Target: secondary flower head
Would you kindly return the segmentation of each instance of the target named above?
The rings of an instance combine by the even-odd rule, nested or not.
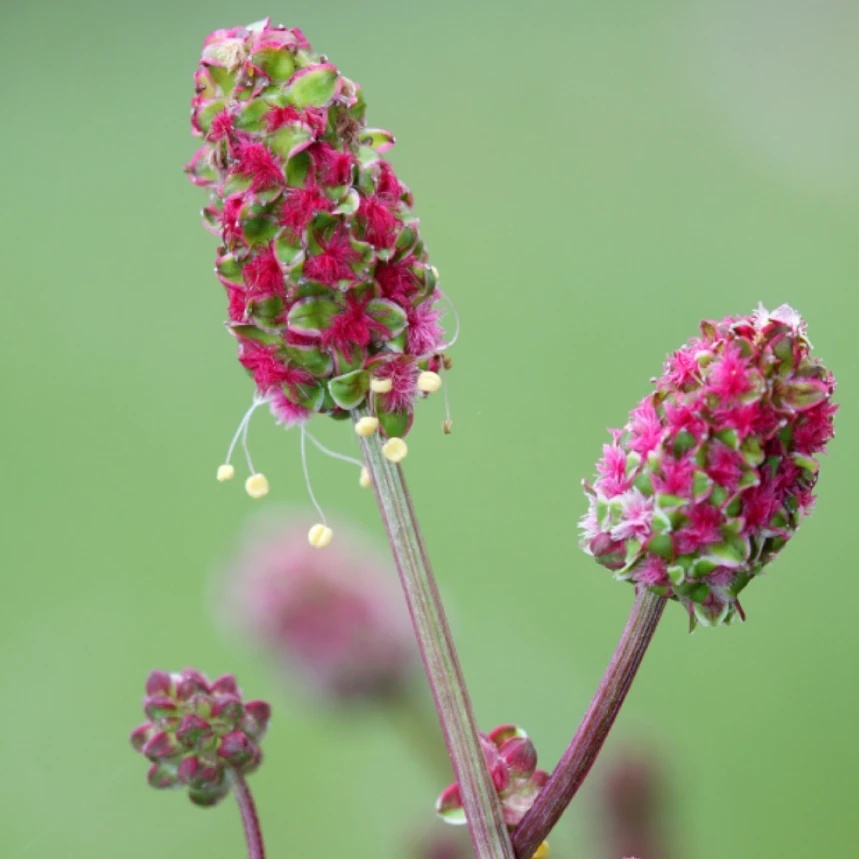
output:
[[[546,771],[536,769],[537,753],[533,743],[522,729],[514,725],[501,725],[488,734],[479,733],[483,754],[492,780],[499,797],[505,822],[509,828],[515,827],[524,817],[548,779]],[[458,783],[453,783],[442,792],[436,803],[436,812],[447,822],[453,824],[464,824],[466,820],[462,804]]]
[[[148,775],[149,784],[157,788],[188,787],[190,801],[201,806],[214,805],[230,791],[226,772],[232,769],[243,775],[254,771],[261,762],[260,742],[266,730],[270,715],[270,706],[262,701],[245,702],[233,676],[225,675],[211,682],[202,673],[186,668],[178,674],[154,670],[148,677],[143,705],[148,720],[131,733],[131,744],[152,762]]]
[[[784,305],[771,312],[761,307],[751,315],[701,323],[701,334],[668,357],[654,390],[631,411],[628,423],[604,447],[593,485],[585,484],[590,506],[582,522],[584,549],[617,576],[682,602],[693,621],[712,626],[743,615],[737,596],[787,542],[812,506],[819,465],[816,456],[833,436],[833,375],[811,355],[804,322],[795,310]]]
[[[395,143],[390,132],[367,127],[361,89],[311,47],[300,30],[271,25],[268,19],[249,26],[215,31],[205,41],[192,104],[192,132],[205,142],[186,168],[192,181],[210,191],[203,220],[221,241],[215,270],[228,295],[228,328],[237,341],[239,360],[252,376],[258,391],[281,422],[290,425],[318,413],[340,417],[367,403],[389,437],[403,437],[411,425],[415,400],[428,394],[426,379],[443,365],[437,273],[430,263],[412,211],[412,195],[381,155]],[[389,386],[371,386],[372,380],[390,380]]]
[[[338,539],[323,553],[308,544],[306,522],[284,521],[283,517],[266,516],[253,524],[232,567],[228,598],[229,611],[235,614],[246,636],[260,643],[295,681],[290,686],[340,706],[361,701],[384,701],[407,693],[420,666],[410,624],[399,593],[395,571],[348,528],[338,528]]]

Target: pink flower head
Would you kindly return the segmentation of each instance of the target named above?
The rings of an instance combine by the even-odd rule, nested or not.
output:
[[[306,522],[267,517],[254,523],[229,571],[228,610],[248,638],[258,643],[293,680],[291,688],[303,689],[311,696],[343,705],[357,701],[381,701],[406,693],[419,664],[409,621],[401,601],[395,572],[347,528],[337,528],[337,540],[322,553],[308,544]]]
[[[133,731],[130,738],[133,747],[152,762],[148,775],[150,786],[161,788],[188,786],[190,801],[201,806],[212,806],[230,792],[226,772],[231,769],[247,775],[260,766],[262,756],[258,745],[265,733],[270,716],[270,706],[262,701],[245,701],[234,677],[227,674],[212,681],[198,671],[186,669],[178,673],[154,671],[148,676],[143,706],[148,720]]]
[[[593,485],[586,484],[590,509],[582,521],[582,547],[621,578],[682,602],[693,620],[711,626],[743,615],[737,595],[786,544],[813,503],[819,455],[833,436],[834,376],[812,356],[803,321],[795,310],[785,305],[770,313],[762,307],[749,316],[701,323],[702,334],[668,357],[662,377],[654,381],[655,388],[631,413],[626,427],[613,433],[613,443],[605,446]]]
[[[383,434],[402,437],[410,426],[418,389],[401,386],[393,397],[371,390],[371,367],[391,359],[408,364],[411,377],[437,366],[444,341],[439,322],[437,279],[412,212],[412,196],[382,156],[394,143],[390,133],[365,126],[365,105],[359,87],[322,56],[313,52],[300,30],[272,25],[267,19],[248,26],[214,31],[205,41],[192,99],[192,131],[204,144],[185,169],[193,182],[210,193],[204,222],[221,240],[216,269],[228,295],[228,326],[238,341],[241,360],[247,365],[250,341],[265,343],[268,361],[296,364],[312,378],[299,386],[273,387],[279,374],[272,367],[253,367],[259,395],[278,399],[277,412],[289,423],[294,416],[319,413],[342,417],[365,404],[378,417]]]
[[[537,753],[533,743],[522,729],[514,725],[501,725],[488,734],[479,733],[482,750],[496,791],[500,800],[505,823],[511,830],[519,823],[533,804],[538,794],[549,778],[545,771],[537,769]],[[458,783],[453,783],[440,794],[436,804],[436,812],[447,822],[456,825],[466,823]]]

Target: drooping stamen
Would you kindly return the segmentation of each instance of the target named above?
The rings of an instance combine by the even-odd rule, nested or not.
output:
[[[305,433],[310,440],[319,450],[333,458],[361,467],[363,467],[363,463],[358,459],[332,450],[320,442],[315,436],[305,429]]]
[[[408,452],[408,448],[405,441],[401,438],[397,437],[391,437],[382,446],[382,452],[387,460],[395,464],[399,463],[404,460]]]
[[[325,548],[330,544],[333,538],[333,533],[332,529],[325,525],[318,523],[311,527],[308,533],[308,542],[315,548]]]
[[[244,451],[251,477],[257,476],[250,455],[247,443],[247,437],[250,420],[255,410],[268,400],[255,394],[251,405],[245,413],[240,422],[228,448],[224,463],[217,470],[217,478],[221,483],[230,480],[235,476],[235,469],[231,463],[232,455],[240,439]],[[261,497],[268,492],[267,482],[263,475],[258,475],[263,479],[255,481],[253,490],[246,484],[246,491],[254,497]]]
[[[356,434],[361,437],[369,437],[375,433],[379,426],[379,419],[373,416],[363,416],[357,420],[354,426]]]
[[[425,393],[433,393],[438,391],[442,386],[442,380],[440,375],[432,371],[423,371],[418,375],[417,382],[417,389]]]
[[[306,451],[306,439],[310,434],[302,424],[300,430],[300,448],[303,471],[307,490],[312,503],[322,521],[312,526],[308,533],[308,539],[311,545],[317,548],[325,548],[333,538],[333,532],[327,524],[327,519],[313,491],[309,475]]]
[[[445,412],[445,418],[442,424],[442,429],[444,434],[450,434],[452,431],[452,423],[451,410],[448,390],[449,386],[445,384],[442,384]],[[440,378],[449,367],[448,360],[443,354],[439,367],[439,372]]]
[[[246,416],[241,434],[241,443],[245,456],[249,471],[253,475],[256,473],[249,450],[248,443],[247,444],[250,420],[256,408],[266,401],[255,394],[253,403]]]
[[[454,345],[458,338],[460,333],[460,320],[458,312],[451,298],[441,289],[437,288],[438,293],[447,306],[454,318],[454,331],[450,340],[438,348],[442,350],[448,349]]]
[[[360,471],[359,484],[362,488],[366,488],[371,485],[369,473],[361,461],[356,458],[348,456],[332,450],[320,442],[315,436],[305,429],[306,435],[317,448],[322,452],[334,458],[359,467]]]

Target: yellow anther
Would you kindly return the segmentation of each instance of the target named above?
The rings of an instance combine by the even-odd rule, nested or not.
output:
[[[265,476],[261,473],[256,473],[249,476],[245,482],[245,489],[248,495],[254,499],[258,499],[267,495],[269,491],[269,484]]]
[[[438,391],[442,385],[441,377],[437,373],[430,371],[424,371],[419,374],[417,381],[417,386],[420,391],[427,393],[432,393]]]
[[[391,391],[393,386],[392,378],[371,378],[370,385],[371,391],[375,393],[387,393]]]
[[[393,463],[398,463],[406,458],[408,451],[407,446],[403,439],[396,437],[392,437],[386,443],[382,445],[382,452],[386,459]]]
[[[362,467],[359,479],[359,483],[360,487],[364,488],[368,488],[372,486],[372,480],[369,473],[368,469],[366,467]]]
[[[219,482],[223,482],[231,480],[235,475],[235,468],[230,464],[223,464],[218,467],[216,477]]]
[[[442,429],[444,434],[452,434],[452,419],[445,419],[442,424]]]
[[[312,547],[321,549],[327,547],[331,542],[333,538],[333,532],[331,528],[321,523],[317,523],[310,528],[308,534],[308,541]]]
[[[532,859],[546,859],[550,854],[550,850],[549,845],[547,841],[543,841],[537,849],[533,855]]]
[[[362,437],[368,437],[374,434],[379,426],[379,422],[378,418],[371,416],[363,416],[355,424],[355,430],[356,434]]]

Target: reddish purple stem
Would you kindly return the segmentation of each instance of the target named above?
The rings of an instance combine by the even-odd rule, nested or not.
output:
[[[624,631],[582,722],[557,766],[531,808],[513,834],[513,845],[518,859],[529,859],[553,828],[584,781],[605,741],[623,703],[660,619],[666,602],[665,598],[643,589],[638,591]]]
[[[259,821],[252,795],[243,775],[234,769],[229,769],[227,775],[234,795],[238,803],[245,832],[249,859],[265,859],[265,850]]]

